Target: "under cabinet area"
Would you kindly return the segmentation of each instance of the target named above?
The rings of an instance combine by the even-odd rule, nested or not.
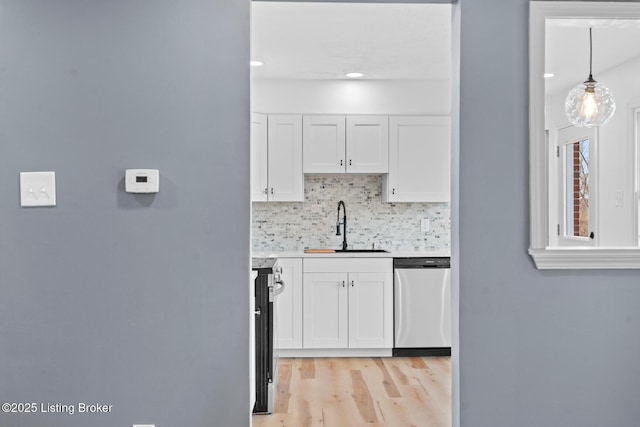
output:
[[[361,258],[343,259],[313,259],[304,259],[303,274],[303,349],[352,349],[356,348],[375,349],[391,348],[393,344],[393,314],[392,259],[365,259]]]
[[[305,174],[322,173],[366,173],[377,174],[388,173],[388,116],[384,115],[304,115],[303,120],[303,170]]]
[[[267,115],[254,113],[252,117],[251,126],[251,175],[252,201],[304,201],[304,179],[302,169],[302,115]]]

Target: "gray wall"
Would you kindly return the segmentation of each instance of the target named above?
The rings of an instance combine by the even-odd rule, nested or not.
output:
[[[0,414],[1,427],[112,427],[151,422],[161,426],[248,426],[248,330],[249,208],[248,95],[249,3],[235,0],[2,0],[0,12],[0,402],[101,403],[114,405],[110,415]],[[58,207],[22,209],[18,207],[18,172],[52,170],[57,172]],[[123,178],[125,168],[159,168],[161,173],[160,194],[139,196],[124,193]]]
[[[640,345],[640,271],[537,271],[527,253],[528,243],[528,0],[460,0],[456,6],[461,22],[460,51],[460,146],[459,211],[453,206],[453,236],[460,281],[460,358],[461,426],[468,427],[638,426],[640,409],[638,404]]]

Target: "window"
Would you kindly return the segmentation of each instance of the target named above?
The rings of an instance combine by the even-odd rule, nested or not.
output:
[[[640,106],[640,92],[625,80],[634,81],[629,59],[637,57],[640,43],[631,29],[640,26],[640,2],[565,2],[531,1],[530,6],[530,119],[530,253],[538,269],[601,269],[640,268],[640,214],[640,181],[636,154],[640,159],[640,152],[633,139],[634,109]],[[566,64],[577,63],[576,56],[588,60],[588,29],[592,26],[598,30],[599,55],[600,81],[606,81],[615,93],[618,110],[612,121],[595,133],[595,137],[580,135],[565,138],[560,133],[566,125],[558,107],[564,99],[566,87],[577,84],[583,77],[563,81],[562,76],[569,75]],[[616,47],[616,53],[630,56],[617,64],[604,64],[608,45]],[[578,43],[571,44],[573,38],[558,36],[572,28],[579,32]],[[564,49],[577,55],[556,55]],[[545,80],[544,73],[555,73],[555,77]],[[612,36],[618,35],[617,43],[612,44]],[[577,74],[588,72],[579,67]],[[600,157],[596,147],[603,149]]]
[[[589,139],[583,140],[565,145],[565,158],[566,162],[565,171],[565,235],[568,237],[588,238],[591,232],[589,224]]]

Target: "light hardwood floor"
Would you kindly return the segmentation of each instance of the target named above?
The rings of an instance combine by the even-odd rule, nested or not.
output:
[[[278,387],[274,413],[270,415],[253,415],[253,427],[353,427],[366,426],[403,427],[449,427],[451,423],[451,366],[449,357],[411,358],[280,358]]]

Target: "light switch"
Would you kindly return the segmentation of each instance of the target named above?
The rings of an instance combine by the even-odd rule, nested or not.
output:
[[[20,172],[20,185],[21,207],[27,207],[50,206],[56,206],[56,197],[55,172]]]

